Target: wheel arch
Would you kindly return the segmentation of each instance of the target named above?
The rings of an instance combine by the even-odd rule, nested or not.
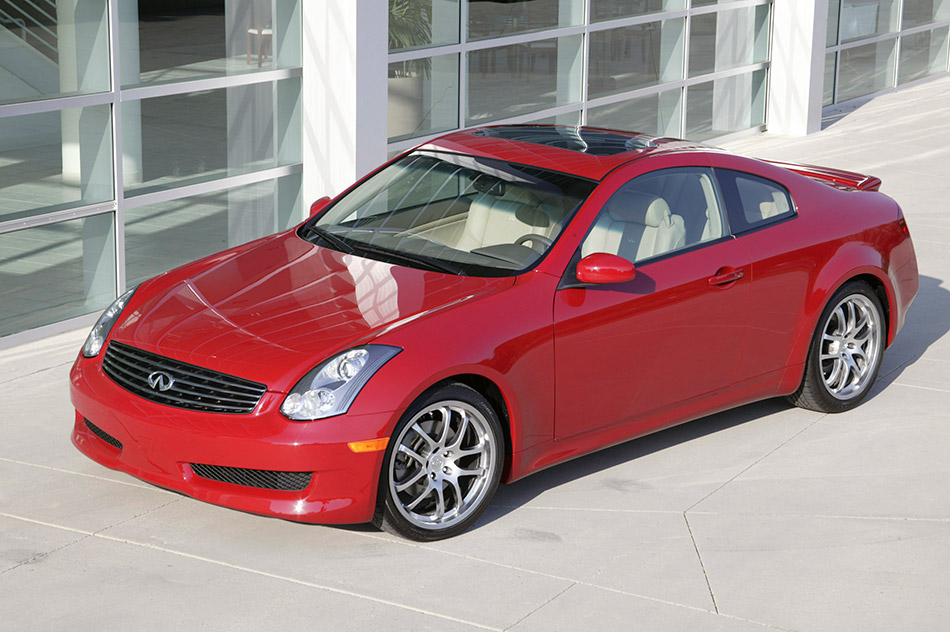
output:
[[[892,315],[895,305],[894,288],[882,265],[883,263],[880,253],[870,247],[863,247],[863,255],[867,256],[869,249],[871,261],[865,260],[862,264],[846,268],[840,265],[826,266],[818,276],[806,301],[803,316],[803,325],[800,329],[787,364],[790,369],[783,380],[783,391],[792,392],[801,384],[810,347],[821,315],[836,292],[847,283],[860,280],[871,288],[880,301],[884,312],[886,339],[885,349],[890,345],[896,333],[896,323]]]

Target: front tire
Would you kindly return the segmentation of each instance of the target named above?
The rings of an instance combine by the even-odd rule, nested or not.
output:
[[[451,537],[467,529],[484,511],[495,492],[500,481],[504,457],[502,429],[494,409],[481,394],[466,385],[453,383],[427,391],[407,410],[396,427],[386,453],[381,474],[382,509],[373,520],[377,526],[389,532],[419,541],[432,541]]]
[[[868,394],[877,376],[883,355],[886,338],[885,323],[880,299],[868,284],[858,281],[853,281],[844,285],[834,294],[822,314],[811,344],[802,383],[797,391],[789,397],[789,401],[799,407],[827,413],[842,412],[856,407]]]

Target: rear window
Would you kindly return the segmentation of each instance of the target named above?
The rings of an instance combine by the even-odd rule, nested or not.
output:
[[[764,178],[743,172],[717,168],[716,172],[728,211],[732,232],[737,234],[792,217],[795,213],[795,207],[788,190],[780,184]]]

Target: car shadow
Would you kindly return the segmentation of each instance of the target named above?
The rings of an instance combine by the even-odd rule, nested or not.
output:
[[[696,439],[780,412],[793,406],[783,398],[772,398],[708,416],[563,463],[507,485],[500,486],[489,509],[474,527],[487,524],[528,503],[545,491],[597,473],[626,462]],[[950,332],[950,291],[940,286],[943,280],[921,275],[919,290],[906,318],[905,325],[885,355],[885,365],[867,401],[872,399],[899,377],[904,370],[919,360],[930,346]],[[888,356],[894,357],[892,366],[887,366]]]
[[[778,413],[792,406],[783,398],[774,398],[749,404],[701,418],[574,459],[539,472],[512,483],[500,486],[487,510],[471,529],[478,529],[522,507],[544,492],[595,474],[629,461],[665,450],[672,447]],[[905,369],[919,360],[930,346],[945,336],[950,329],[950,291],[940,286],[943,280],[921,275],[918,294],[909,311],[904,327],[885,356],[885,365],[867,401],[872,399],[898,378]],[[342,526],[344,530],[378,532],[371,524]],[[894,357],[888,366],[888,356]]]
[[[920,285],[918,293],[907,314],[904,326],[886,353],[879,378],[870,395],[871,399],[885,387],[898,379],[904,371],[918,361],[925,353],[929,347],[942,338],[950,331],[950,291],[941,286],[943,280],[928,276],[919,276]]]

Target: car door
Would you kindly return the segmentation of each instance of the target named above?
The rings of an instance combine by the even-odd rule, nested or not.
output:
[[[608,285],[580,285],[570,267],[554,297],[556,401],[555,437],[562,439],[630,420],[655,410],[668,407],[729,386],[743,337],[749,303],[750,281],[745,272],[750,261],[731,236],[711,168],[680,167],[645,173],[622,184],[608,199],[583,241],[574,261],[595,251],[620,255],[636,264],[636,277],[630,282]],[[633,428],[631,434],[650,429],[647,420],[643,429]]]
[[[715,172],[732,230],[737,242],[750,258],[749,274],[754,284],[750,302],[750,313],[746,334],[737,364],[734,380],[737,384],[751,380],[777,384],[784,374],[784,369],[792,360],[789,355],[802,324],[802,313],[811,278],[820,264],[821,251],[810,247],[816,238],[802,231],[798,225],[796,207],[788,189],[781,183],[741,169],[744,165],[733,157],[719,157]]]

